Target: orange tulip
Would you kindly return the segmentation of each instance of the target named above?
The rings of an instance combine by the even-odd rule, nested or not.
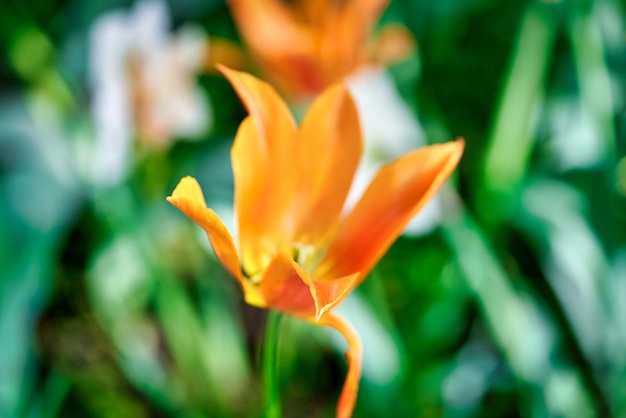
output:
[[[367,61],[379,61],[381,51],[371,51],[367,42],[369,35],[379,16],[390,0],[298,0],[294,1],[276,0],[229,0],[230,9],[241,34],[256,62],[267,79],[284,93],[294,98],[307,98],[316,94],[348,75],[356,68]],[[384,44],[377,45],[374,49],[389,49],[389,36],[399,41],[395,49],[414,48],[413,43],[407,44],[407,38],[413,39],[408,30],[399,30],[396,24],[393,30],[387,33]]]
[[[235,185],[235,207],[238,224],[238,250],[230,233],[214,212],[207,207],[200,187],[195,179],[188,177],[182,179],[168,200],[205,230],[217,257],[226,270],[240,283],[248,304],[279,311],[338,330],[348,342],[348,372],[337,409],[337,417],[350,417],[355,403],[361,371],[361,344],[357,335],[347,323],[332,311],[367,275],[414,215],[434,194],[454,170],[465,147],[462,140],[423,148],[407,154],[382,168],[354,208],[342,217],[342,208],[360,158],[362,142],[356,108],[345,86],[339,83],[326,90],[311,106],[299,127],[295,124],[287,107],[271,86],[250,75],[221,67],[222,71],[231,82],[250,114],[240,125],[231,153]]]

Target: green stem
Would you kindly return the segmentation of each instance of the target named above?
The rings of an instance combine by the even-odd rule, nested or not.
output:
[[[279,396],[277,372],[277,354],[279,330],[281,317],[280,313],[270,310],[268,315],[264,340],[263,359],[263,377],[264,391],[263,395],[265,418],[280,418],[281,414],[280,398]]]

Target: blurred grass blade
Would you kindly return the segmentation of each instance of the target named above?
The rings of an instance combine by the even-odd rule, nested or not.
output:
[[[11,40],[8,50],[8,60],[14,69],[23,79],[31,84],[32,88],[31,93],[53,99],[56,105],[65,110],[76,110],[76,101],[60,70],[56,64],[56,53],[53,42],[42,29],[33,24],[29,24],[21,27]]]
[[[523,380],[541,388],[541,398],[545,398],[545,408],[539,401],[535,402],[534,409],[537,416],[590,416],[593,408],[578,371],[564,364],[554,365],[552,359],[557,335],[553,325],[528,295],[513,287],[485,239],[468,214],[461,212],[456,219],[444,227],[444,234],[469,285],[474,291],[483,315],[490,328],[495,341],[502,349],[512,370]],[[541,412],[544,407],[547,411]]]
[[[597,6],[589,9],[580,7],[572,7],[573,11],[568,24],[568,30],[572,45],[580,89],[580,99],[583,110],[593,116],[595,127],[600,133],[596,136],[598,141],[604,141],[600,145],[600,158],[610,156],[615,147],[616,138],[613,120],[614,102],[610,76],[605,57],[603,41],[598,19]]]
[[[54,418],[58,416],[62,405],[71,389],[71,381],[63,374],[56,370],[52,370],[45,382],[42,390],[34,401],[29,402],[27,418]]]
[[[550,12],[550,6],[537,2],[530,5],[522,20],[519,34],[512,58],[508,75],[505,82],[485,156],[485,164],[481,188],[481,192],[486,193],[488,198],[479,198],[478,204],[489,204],[491,210],[479,211],[479,213],[500,219],[506,216],[509,209],[507,196],[518,185],[525,175],[534,137],[533,126],[534,113],[543,95],[544,89],[543,85],[546,77],[554,44],[556,22]],[[499,198],[494,206],[493,197]]]
[[[584,215],[584,197],[574,189],[561,182],[544,180],[531,182],[525,189],[522,195],[523,209],[516,213],[515,222],[528,235],[540,252],[542,268],[560,303],[559,304],[568,318],[578,339],[578,343],[587,357],[598,366],[605,363],[612,332],[617,332],[616,324],[611,321],[612,314],[608,306],[604,302],[608,297],[610,267],[603,250],[591,226]],[[606,325],[598,328],[598,322]]]
[[[60,127],[59,119],[43,117],[42,109],[31,106],[20,96],[15,96],[8,100],[4,97],[0,102],[0,193],[2,197],[0,211],[0,416],[18,416],[33,402],[39,382],[37,353],[35,349],[37,319],[50,299],[58,268],[58,250],[82,197],[73,174],[74,165],[65,140],[69,134]]]

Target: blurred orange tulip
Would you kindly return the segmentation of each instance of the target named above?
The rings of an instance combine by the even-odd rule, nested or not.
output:
[[[365,61],[379,61],[381,53],[368,49],[368,36],[389,0],[300,0],[288,2],[284,0],[229,0],[230,9],[241,34],[256,62],[267,79],[282,92],[293,98],[309,98],[348,75]],[[376,48],[382,47],[389,51],[389,37],[399,40],[394,50],[414,47],[406,41],[413,38],[407,30],[401,31],[399,25],[395,25],[394,30],[386,32],[384,43],[377,43]],[[388,53],[383,51],[382,56],[388,57]],[[395,59],[398,52],[392,51]]]
[[[427,147],[411,152],[382,168],[354,208],[342,217],[342,208],[360,158],[362,141],[357,110],[344,84],[336,84],[319,96],[311,106],[301,125],[297,127],[287,107],[271,86],[250,75],[221,67],[222,71],[231,82],[250,114],[241,124],[232,149],[232,161],[235,185],[235,207],[238,224],[238,251],[232,237],[217,215],[207,207],[200,187],[195,179],[188,177],[182,179],[168,200],[205,230],[217,257],[226,269],[241,285],[247,302],[258,307],[278,310],[303,319],[336,328],[348,341],[348,373],[337,408],[337,417],[349,417],[354,407],[361,371],[361,344],[358,336],[347,323],[332,311],[367,275],[414,215],[436,192],[456,167],[464,148],[463,140]]]

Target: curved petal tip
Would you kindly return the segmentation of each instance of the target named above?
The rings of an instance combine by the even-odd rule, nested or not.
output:
[[[175,205],[175,203],[179,198],[183,198],[188,199],[199,205],[206,207],[206,203],[200,186],[195,178],[190,176],[186,176],[181,179],[176,187],[173,192],[171,196],[167,197],[167,201]]]

